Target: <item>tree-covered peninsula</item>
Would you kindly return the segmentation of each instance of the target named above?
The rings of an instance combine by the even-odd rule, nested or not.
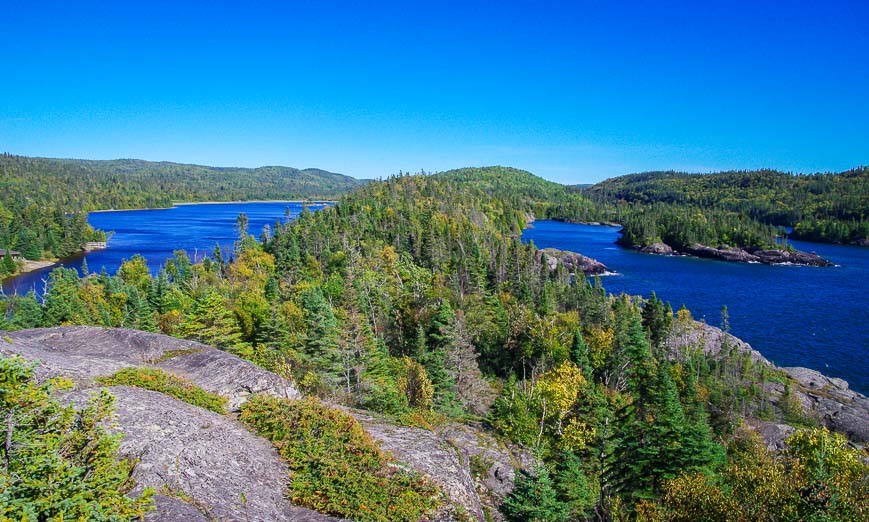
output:
[[[844,172],[797,175],[771,170],[722,172],[710,174],[693,174],[673,172],[650,172],[613,178],[584,189],[582,193],[595,201],[617,204],[621,203],[645,210],[626,223],[626,241],[636,245],[663,238],[675,248],[683,248],[692,242],[714,244],[718,242],[740,246],[761,247],[774,235],[810,241],[869,245],[869,167],[859,167]],[[792,229],[789,234],[780,227]]]
[[[675,310],[657,298],[607,294],[600,284],[520,240],[523,228],[536,216],[611,217],[639,211],[620,204],[599,203],[518,170],[487,167],[429,175],[397,176],[362,186],[332,206],[263,232],[258,238],[239,221],[239,239],[230,258],[219,254],[195,264],[181,251],[153,276],[140,256],[127,261],[116,274],[85,275],[61,268],[52,272],[45,296],[8,296],[3,302],[0,330],[14,330],[61,325],[95,325],[157,332],[209,344],[290,380],[307,399],[256,397],[241,406],[241,422],[273,443],[292,468],[288,502],[353,520],[418,520],[442,517],[464,520],[552,521],[585,520],[860,520],[869,515],[866,455],[823,426],[826,420],[802,405],[803,386],[728,334],[726,309],[722,314],[722,330],[696,322],[687,309]],[[476,442],[492,436],[521,456],[508,466],[515,477],[503,491],[491,485],[500,472],[492,451],[459,453],[475,486],[455,492],[456,485],[436,480],[382,453],[374,441],[409,426],[422,430],[409,439],[469,431]],[[194,387],[150,371],[125,373],[123,384],[213,401]],[[22,473],[0,475],[0,494],[41,496],[39,490],[17,487],[32,470],[14,443],[3,455]],[[151,366],[182,368],[184,357],[205,357],[205,348],[195,346],[152,356]],[[778,449],[769,447],[758,426],[779,426],[789,434]],[[4,369],[24,390],[29,375],[17,362]],[[27,414],[28,402],[3,403],[12,418]],[[395,426],[369,433],[375,415]],[[116,503],[108,492],[96,502]],[[124,504],[121,513],[143,508]]]

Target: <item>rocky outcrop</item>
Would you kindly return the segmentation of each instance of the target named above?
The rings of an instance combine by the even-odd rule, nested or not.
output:
[[[656,242],[649,245],[625,245],[644,253],[663,255],[688,255],[703,258],[732,262],[767,264],[784,264],[821,267],[835,266],[833,263],[821,257],[814,252],[806,252],[795,250],[749,248],[732,247],[723,245],[716,248],[697,243],[681,251],[677,251],[670,246],[662,242]]]
[[[134,476],[138,483],[137,493],[147,486],[158,490],[157,509],[148,520],[221,520],[330,521],[335,519],[291,504],[285,499],[288,470],[268,441],[254,435],[230,415],[219,415],[155,392],[119,386],[108,388],[116,398],[116,429],[125,434],[121,451],[139,460]],[[37,379],[65,376],[76,382],[76,389],[65,397],[79,405],[100,386],[94,380],[128,367],[156,367],[184,377],[200,387],[229,398],[235,410],[251,395],[259,392],[287,398],[301,397],[291,382],[235,356],[198,343],[133,330],[90,327],[58,327],[1,334],[0,356],[16,354],[36,363]],[[438,520],[454,520],[457,506],[476,520],[484,521],[487,513],[499,518],[493,510],[499,499],[512,489],[513,465],[526,465],[532,457],[505,448],[480,430],[455,426],[440,433],[396,424],[368,412],[348,410],[383,449],[393,453],[399,464],[429,477],[450,499],[452,507],[441,512]],[[493,480],[478,480],[471,471],[471,455],[484,454]]]
[[[810,253],[794,250],[747,248],[740,248],[724,246],[715,248],[700,244],[695,244],[685,250],[685,253],[693,256],[734,262],[772,264],[786,264],[821,267],[835,266],[831,262],[812,252]]]
[[[123,368],[145,366],[156,367],[186,378],[206,390],[229,398],[229,409],[236,409],[252,394],[265,393],[284,398],[300,398],[301,394],[289,381],[226,352],[198,343],[130,329],[112,329],[81,326],[26,330],[7,334],[14,342],[15,350],[28,359],[41,361],[37,371],[71,378],[83,386],[93,385],[93,380],[97,377],[110,375]]]
[[[806,409],[809,414],[817,418],[830,429],[845,434],[852,442],[863,443],[869,442],[869,398],[850,389],[848,383],[841,379],[828,377],[815,370],[799,367],[782,368],[798,385],[792,392]]]
[[[602,263],[594,259],[575,252],[559,250],[552,248],[546,248],[538,251],[538,256],[541,261],[544,257],[550,271],[555,270],[560,263],[570,272],[573,273],[580,271],[587,275],[602,275],[611,273],[607,267]]]
[[[232,418],[193,406],[159,393],[131,387],[115,386],[107,389],[116,399],[116,429],[124,433],[120,452],[138,460],[133,476],[138,485],[132,494],[139,494],[146,487],[152,487],[158,492],[157,509],[148,515],[147,520],[162,521],[230,520],[327,522],[338,520],[302,507],[292,506],[286,499],[289,470],[269,442],[253,434]],[[94,389],[74,391],[66,399],[82,405]]]
[[[841,379],[828,377],[815,370],[804,368],[778,368],[745,342],[715,327],[696,321],[675,321],[667,342],[672,356],[676,358],[687,349],[702,349],[705,354],[714,357],[718,356],[724,348],[733,349],[739,354],[748,354],[753,363],[780,370],[791,379],[790,393],[807,418],[816,420],[831,430],[844,434],[853,442],[859,444],[869,443],[869,398],[850,389],[847,382]],[[765,392],[771,404],[778,405],[785,395],[785,387],[781,382],[771,381],[763,384]],[[764,431],[760,432],[771,447],[777,444],[775,437],[770,436],[777,431],[764,424]],[[784,432],[779,428],[778,433]]]
[[[673,255],[674,253],[673,249],[668,245],[664,243],[660,242],[656,242],[649,245],[638,248],[639,251],[645,253],[661,255]]]
[[[775,249],[749,249],[748,252],[752,255],[757,257],[761,263],[768,264],[791,264],[807,266],[825,267],[834,266],[833,263],[821,257],[814,252],[806,252],[795,250],[791,251]]]
[[[674,357],[687,349],[700,347],[705,355],[715,358],[725,349],[733,349],[740,354],[748,354],[753,363],[774,366],[761,353],[755,350],[746,342],[718,328],[703,322],[691,320],[685,322],[676,320],[672,326],[667,342],[667,346]]]

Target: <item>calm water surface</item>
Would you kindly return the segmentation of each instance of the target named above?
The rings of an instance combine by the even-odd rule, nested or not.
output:
[[[710,324],[720,327],[722,306],[728,306],[731,332],[746,341],[779,366],[805,366],[848,381],[852,388],[865,394],[869,391],[869,295],[867,285],[869,273],[869,248],[792,241],[799,250],[814,251],[840,266],[832,268],[822,268],[733,263],[685,257],[672,257],[643,254],[614,245],[619,228],[615,227],[570,224],[551,221],[538,221],[522,234],[525,241],[533,241],[539,248],[550,247],[578,252],[601,261],[618,274],[601,278],[608,292],[648,296],[653,291],[676,309],[684,303],[697,319],[704,318]]]
[[[266,224],[273,228],[277,221],[284,222],[297,216],[303,210],[303,204],[296,202],[258,202],[181,205],[167,209],[91,212],[87,221],[96,228],[115,232],[108,242],[108,248],[65,260],[60,264],[80,270],[85,257],[90,271],[99,272],[103,266],[110,274],[114,274],[123,261],[138,253],[144,256],[153,274],[178,250],[186,250],[191,259],[198,260],[211,255],[216,245],[230,249],[238,238],[236,220],[240,213],[245,213],[249,221],[248,232],[258,237]],[[28,273],[3,283],[3,290],[8,294],[16,292],[25,293],[33,289],[40,293],[52,267]],[[307,204],[311,210],[323,208],[327,203]]]

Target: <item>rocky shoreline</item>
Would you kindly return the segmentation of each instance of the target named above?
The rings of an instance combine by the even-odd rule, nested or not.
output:
[[[593,276],[614,275],[615,273],[602,263],[594,259],[575,252],[560,250],[552,248],[545,248],[538,251],[538,261],[543,261],[544,255],[550,271],[554,271],[561,263],[570,273],[582,272],[587,276]]]
[[[685,255],[731,262],[752,263],[772,265],[794,265],[818,267],[828,267],[836,265],[813,252],[794,251],[775,249],[749,248],[742,248],[723,246],[716,248],[700,244],[695,244],[688,248],[684,252],[676,250],[664,243],[657,242],[647,246],[635,245],[629,245],[634,249],[644,253],[660,255]]]

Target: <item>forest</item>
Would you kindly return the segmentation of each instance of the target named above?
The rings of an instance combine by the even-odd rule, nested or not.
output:
[[[272,441],[288,438],[283,422],[341,425],[343,417],[322,405],[335,404],[370,410],[424,429],[447,422],[480,422],[501,439],[532,450],[539,464],[522,474],[499,510],[508,521],[629,520],[860,520],[869,516],[869,471],[862,453],[784,400],[773,406],[763,383],[788,381],[786,377],[727,347],[717,357],[669,342],[696,323],[687,309],[676,310],[657,298],[606,294],[599,280],[549,267],[542,253],[519,238],[532,216],[582,220],[633,219],[640,210],[631,204],[594,200],[519,170],[496,167],[453,171],[432,175],[401,175],[363,185],[327,209],[303,212],[295,221],[264,231],[248,231],[244,215],[238,219],[238,239],[231,257],[218,251],[196,265],[180,250],[153,276],[140,256],[126,261],[116,274],[80,274],[64,267],[52,271],[45,296],[10,296],[0,303],[0,331],[71,323],[134,328],[200,341],[236,354],[293,380],[310,399],[295,410],[277,402],[254,403],[242,416]],[[417,520],[426,509],[426,485],[407,477],[373,477],[382,457],[348,427],[355,455],[336,457],[280,444],[294,459],[352,459],[328,465],[329,474],[300,476],[293,500],[346,518],[378,521],[355,508],[358,498],[380,498],[384,482],[406,503],[389,507],[403,520]],[[772,453],[745,423],[750,418],[779,420],[800,427],[783,453]],[[354,481],[342,481],[349,465]],[[124,504],[125,514],[141,507]],[[726,308],[720,325],[727,330]]]
[[[683,241],[714,239],[701,234],[710,227],[700,218],[703,214],[716,230],[711,233],[724,243],[751,246],[761,240],[765,240],[772,234],[810,241],[850,244],[866,244],[869,240],[869,167],[858,167],[844,172],[797,175],[770,170],[721,172],[712,174],[692,174],[673,172],[650,172],[613,178],[578,191],[596,202],[621,203],[644,210],[644,216],[634,216],[626,226],[627,241],[640,243],[652,232],[671,239],[678,245]],[[696,229],[677,234],[672,229],[680,226]],[[792,228],[790,233],[775,228]],[[727,230],[736,231],[736,238],[729,234]]]
[[[0,155],[0,249],[19,251],[24,258],[31,260],[62,258],[80,251],[83,244],[92,241],[106,241],[105,233],[93,230],[87,223],[87,212],[94,210],[170,207],[174,202],[286,199],[334,199],[365,182],[350,177],[317,169],[300,170],[287,167],[263,167],[255,169],[210,167],[138,160],[110,160],[104,161],[37,158],[4,154]],[[14,273],[17,269],[13,263],[0,263],[0,277]]]

